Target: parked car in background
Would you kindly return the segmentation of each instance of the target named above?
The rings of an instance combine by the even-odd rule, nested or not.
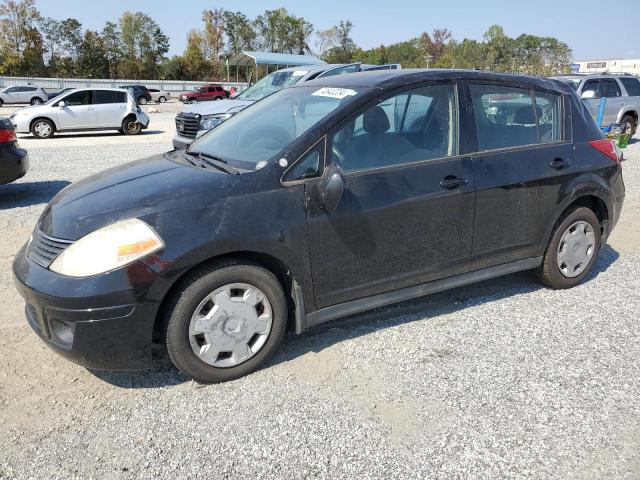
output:
[[[232,98],[213,104],[201,105],[185,108],[175,119],[177,133],[173,140],[174,148],[181,148],[187,145],[200,136],[253,103],[283,88],[313,79],[358,72],[377,70],[392,70],[401,68],[400,64],[374,65],[368,65],[357,62],[352,64],[326,64],[310,66],[304,66],[282,69],[272,73],[266,76],[250,87]]]
[[[28,85],[29,86],[14,86],[6,87],[0,91],[0,107],[4,104],[13,104],[28,103],[32,105],[37,105],[46,102],[49,98],[45,90],[41,87]]]
[[[637,130],[640,111],[640,79],[631,75],[619,74],[589,74],[587,75],[568,75],[551,77],[573,85],[576,91],[590,111],[593,118],[597,118],[601,98],[606,98],[605,112],[602,120],[601,127],[616,123],[622,123],[624,130],[629,129],[634,135]]]
[[[10,119],[18,133],[31,133],[38,138],[50,138],[57,132],[100,130],[116,130],[128,135],[137,135],[149,125],[149,119],[137,105],[131,92],[123,89],[104,89],[75,89],[52,99],[41,105],[22,109],[11,115]]]
[[[153,352],[165,347],[176,368],[202,383],[233,380],[259,368],[276,352],[287,330],[297,333],[329,321],[377,307],[519,271],[534,269],[542,283],[559,290],[577,286],[588,276],[619,217],[625,193],[618,149],[601,133],[572,89],[561,82],[533,77],[453,70],[371,72],[322,78],[277,91],[193,142],[190,147],[119,166],[65,188],[42,212],[29,243],[18,252],[12,265],[17,287],[25,300],[27,321],[46,344],[69,359],[91,368],[126,370],[151,366]],[[532,122],[491,121],[489,108],[497,106],[500,98],[512,104],[515,98]],[[547,111],[543,117],[534,115],[535,104]]]
[[[137,104],[142,105],[146,104],[150,101],[152,101],[152,97],[150,92],[145,86],[141,85],[124,85],[118,87],[124,89],[131,91],[135,100]]]
[[[148,89],[149,92],[151,96],[152,101],[154,101],[158,103],[164,103],[171,99],[171,93],[165,90],[153,89]]]
[[[23,149],[19,148],[14,126],[8,118],[0,118],[0,184],[4,184],[12,182],[24,176],[28,170],[29,164],[28,153]]]
[[[205,85],[194,87],[191,91],[180,94],[179,100],[184,103],[195,103],[205,101],[223,100],[229,97],[230,93],[224,89],[220,84],[208,84]]]
[[[75,89],[75,87],[68,87],[56,92],[48,92],[48,98],[51,99],[56,97],[62,94],[70,91]]]

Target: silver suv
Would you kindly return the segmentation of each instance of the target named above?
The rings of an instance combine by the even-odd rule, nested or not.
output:
[[[28,85],[26,86],[14,86],[6,87],[0,91],[0,108],[4,103],[9,104],[29,103],[32,105],[37,105],[46,102],[48,99],[48,95],[43,88],[35,86]]]
[[[619,74],[604,74],[572,75],[551,77],[566,82],[573,86],[589,110],[594,119],[597,118],[601,98],[606,97],[605,110],[600,127],[613,123],[622,123],[625,129],[630,128],[634,135],[638,125],[640,109],[640,79],[631,75]]]

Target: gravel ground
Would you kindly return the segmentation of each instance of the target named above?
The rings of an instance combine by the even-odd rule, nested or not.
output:
[[[49,198],[67,183],[108,167],[168,149],[174,111],[152,114],[150,130],[140,137],[100,134],[63,136],[47,141],[20,139],[31,155],[32,169],[22,181],[0,189],[0,296],[0,478],[321,478],[636,479],[640,477],[640,328],[636,322],[640,283],[640,184],[640,140],[628,147],[624,166],[627,195],[623,216],[588,281],[571,291],[553,291],[542,287],[526,272],[371,312],[290,338],[267,367],[241,380],[214,386],[197,386],[169,367],[140,373],[95,372],[73,365],[50,351],[24,323],[22,301],[11,285],[10,263]]]

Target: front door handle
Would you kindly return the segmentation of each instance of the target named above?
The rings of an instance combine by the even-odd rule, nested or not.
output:
[[[452,190],[459,186],[464,185],[468,183],[468,179],[464,178],[457,177],[452,175],[446,177],[440,182],[440,186],[444,189]]]
[[[553,168],[557,169],[561,169],[570,165],[571,165],[571,161],[566,159],[559,158],[555,158],[555,159],[551,161],[550,166]]]

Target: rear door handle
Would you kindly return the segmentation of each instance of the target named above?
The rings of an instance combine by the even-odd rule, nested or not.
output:
[[[553,168],[557,169],[561,169],[570,165],[571,165],[571,161],[569,160],[564,159],[560,158],[555,158],[555,159],[551,161],[550,166]]]
[[[468,183],[468,179],[450,175],[446,177],[440,182],[440,186],[444,189],[452,190],[459,186],[464,185]]]

